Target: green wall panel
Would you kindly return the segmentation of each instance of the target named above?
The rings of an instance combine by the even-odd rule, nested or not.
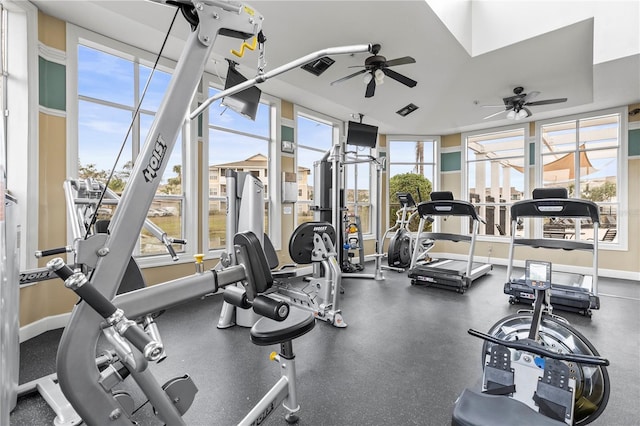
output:
[[[640,129],[629,130],[628,145],[629,143],[628,150],[628,156],[636,156],[640,155]]]
[[[441,153],[441,172],[461,171],[461,152],[458,151],[456,152]]]
[[[535,154],[535,143],[530,143],[529,146],[529,165],[535,165],[535,159],[536,161]]]
[[[282,125],[281,128],[281,137],[282,141],[295,142],[294,139],[294,130],[293,128],[288,126]]]
[[[64,111],[66,110],[66,71],[65,66],[60,64],[49,61],[39,56],[39,104],[44,107]]]

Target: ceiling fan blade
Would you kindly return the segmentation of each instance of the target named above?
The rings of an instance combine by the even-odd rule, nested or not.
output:
[[[393,79],[409,87],[414,87],[418,84],[417,83],[416,81],[409,78],[392,70],[386,68],[382,68],[382,70],[388,77]]]
[[[567,98],[559,98],[555,99],[551,99],[525,103],[525,105],[530,106],[546,105],[549,104],[562,103],[567,101]]]
[[[527,118],[532,116],[532,114],[530,110],[528,108],[524,107],[522,108],[527,114]]]
[[[505,108],[505,105],[483,105],[480,107],[487,108]]]
[[[372,78],[371,80],[366,87],[365,98],[369,98],[374,96],[376,87],[375,78]]]
[[[508,111],[513,108],[509,108],[495,113],[485,117],[482,119],[487,119],[491,118],[500,114],[502,114]]]
[[[401,65],[407,64],[414,63],[416,62],[414,58],[409,56],[405,56],[407,57],[396,58],[396,59],[386,61],[385,64],[386,67]]]
[[[358,75],[367,72],[367,71],[368,70],[364,69],[337,80],[330,83],[330,85],[332,85],[345,81]]]
[[[540,93],[539,91],[534,91],[530,92],[523,98],[524,102],[528,102],[528,101],[532,100],[537,97]]]

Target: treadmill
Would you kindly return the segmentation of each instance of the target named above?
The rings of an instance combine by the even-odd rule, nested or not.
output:
[[[511,208],[512,229],[507,272],[507,281],[504,286],[504,293],[510,295],[509,302],[513,304],[521,302],[531,303],[535,296],[533,291],[526,283],[524,277],[512,278],[514,254],[516,246],[525,246],[537,248],[572,250],[580,250],[593,253],[592,276],[553,270],[553,281],[551,287],[551,303],[554,308],[578,313],[591,317],[591,309],[600,309],[600,303],[598,292],[598,245],[599,211],[598,206],[593,202],[587,200],[568,198],[566,188],[538,188],[533,191],[533,199],[519,201],[514,203]],[[594,239],[587,241],[579,241],[555,238],[536,238],[532,239],[516,237],[516,228],[520,219],[525,218],[559,218],[590,219],[593,224]]]
[[[423,264],[417,262],[417,253],[415,249],[408,275],[412,285],[424,284],[456,291],[463,294],[476,279],[489,273],[492,269],[491,264],[474,261],[475,242],[480,222],[485,222],[477,213],[473,205],[468,202],[454,199],[453,194],[449,191],[431,192],[431,201],[419,203],[417,207],[421,219],[418,230],[417,241],[426,238],[436,241],[440,240],[469,243],[469,250],[467,260],[435,259]],[[423,232],[426,222],[433,222],[433,216],[463,216],[470,217],[472,221],[472,228],[471,235],[445,233]]]

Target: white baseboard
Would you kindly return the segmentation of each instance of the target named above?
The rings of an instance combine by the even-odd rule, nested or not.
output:
[[[635,281],[640,281],[640,272],[627,271],[598,268],[598,277],[614,278]],[[556,264],[554,262],[553,269],[564,272],[571,272],[586,275],[592,275],[592,267],[583,267],[571,265]],[[485,256],[476,256],[475,259],[478,262],[492,263],[494,265],[508,266],[508,259],[498,258],[488,258]],[[467,255],[449,253],[433,253],[433,258],[444,258],[456,260],[467,260]],[[514,260],[514,267],[524,268],[525,264],[525,260]],[[374,260],[376,255],[368,255],[364,257],[366,261]]]
[[[69,320],[71,314],[69,313],[46,317],[20,328],[19,334],[21,343],[37,336],[45,332],[56,329],[65,327]]]

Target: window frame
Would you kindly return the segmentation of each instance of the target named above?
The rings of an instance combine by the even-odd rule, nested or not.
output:
[[[386,194],[382,196],[386,198],[385,202],[386,208],[386,223],[388,224],[393,220],[395,224],[395,217],[390,217],[392,204],[399,204],[396,202],[392,202],[392,195],[390,192],[391,166],[396,165],[417,165],[417,162],[393,162],[393,154],[391,150],[391,142],[404,142],[408,143],[423,142],[433,142],[434,146],[433,155],[433,163],[425,162],[419,163],[425,165],[431,165],[433,168],[432,191],[439,191],[440,186],[441,174],[440,156],[441,150],[441,137],[428,135],[395,135],[391,134],[386,136],[386,157],[387,161],[385,165],[386,175]],[[436,227],[437,229],[437,223],[433,223]],[[416,199],[416,204],[420,201]],[[425,198],[421,201],[427,201]]]
[[[530,122],[521,122],[513,125],[479,130],[461,133],[461,192],[463,201],[472,202],[469,198],[469,192],[470,188],[468,170],[468,139],[476,136],[506,133],[521,130],[523,131],[523,159],[524,163],[523,172],[524,186],[523,191],[525,195],[524,198],[530,198],[531,191],[534,189],[530,187],[531,177],[531,169],[536,166],[531,163],[531,154],[530,149],[532,141],[530,134]],[[510,232],[507,228],[504,235],[488,235],[478,233],[476,241],[500,242],[508,242],[510,237]],[[460,231],[463,235],[469,232],[469,222],[466,217],[461,222],[460,227]],[[529,235],[530,231],[527,223],[525,221],[524,228],[524,236]],[[509,200],[504,204],[508,209],[513,204],[513,200]],[[510,229],[511,221],[507,225]]]
[[[78,91],[78,47],[81,45],[137,63],[141,66],[152,68],[157,55],[104,36],[83,28],[67,23],[66,52],[67,59],[66,64],[67,152],[66,175],[78,177],[79,133],[78,129],[80,97]],[[182,164],[183,192],[181,196],[168,196],[181,199],[182,207],[181,227],[183,231],[182,237],[189,242],[179,254],[179,259],[176,263],[165,253],[141,255],[139,245],[135,249],[134,256],[140,267],[145,268],[192,262],[192,255],[198,252],[197,241],[197,227],[189,224],[197,223],[197,209],[192,207],[196,198],[197,185],[192,169],[195,169],[196,159],[196,150],[193,140],[193,132],[185,113],[185,119],[179,134],[182,139]],[[146,141],[140,139],[139,119],[132,129],[131,137],[133,142],[137,137],[139,144],[132,143],[131,159],[135,159]],[[158,61],[157,69],[172,75],[177,62],[162,56]],[[136,98],[140,90],[138,79],[137,67],[134,67],[134,90]],[[157,193],[155,197],[165,199],[167,195]],[[97,102],[101,105],[109,105],[109,103]]]
[[[293,113],[294,137],[295,144],[294,167],[297,175],[299,165],[298,158],[298,154],[301,147],[304,149],[317,152],[319,156],[318,162],[326,152],[318,148],[305,145],[300,142],[298,130],[298,116],[301,116],[308,120],[312,120],[332,127],[332,139],[330,149],[339,144],[345,127],[344,122],[335,118],[306,108],[302,106],[295,104]],[[313,204],[313,200],[302,200],[298,198],[294,211],[294,227],[299,226],[297,209],[299,204]],[[312,174],[315,172],[312,164]],[[314,178],[313,187],[315,187],[315,176]]]
[[[617,157],[617,179],[618,211],[617,222],[618,228],[617,243],[601,241],[598,242],[599,249],[618,251],[627,251],[629,238],[628,231],[628,214],[622,214],[628,211],[628,134],[629,130],[627,106],[594,111],[574,115],[557,117],[536,122],[535,155],[535,184],[537,188],[543,186],[543,178],[542,127],[563,122],[576,121],[576,134],[578,143],[580,128],[578,123],[582,120],[587,120],[603,116],[616,114],[619,116],[618,139],[619,143]],[[536,223],[534,231],[536,236],[542,236],[542,223]]]
[[[268,145],[268,153],[266,177],[268,187],[267,196],[264,201],[268,216],[268,229],[263,230],[268,234],[275,250],[281,250],[281,218],[279,214],[281,202],[281,194],[279,189],[281,184],[281,176],[276,171],[281,169],[281,163],[277,141],[280,141],[281,100],[262,91],[260,103],[268,106],[270,110],[268,137],[264,138]],[[203,194],[207,194],[206,200],[203,200],[201,212],[202,218],[201,230],[202,250],[205,255],[205,259],[219,258],[225,250],[225,247],[213,248],[209,247],[209,231],[208,222],[210,197],[209,192],[209,148],[210,144],[209,131],[213,130],[227,132],[259,139],[263,137],[229,128],[214,126],[208,121],[209,113],[208,107],[202,115],[202,135],[196,137],[202,140],[202,178],[200,183],[203,190]],[[209,87],[218,90],[224,90],[224,81],[218,76],[205,71],[202,80],[202,92],[197,93],[198,102],[202,102],[209,97]],[[226,197],[226,186],[222,186],[218,197]],[[218,176],[218,182],[224,174],[224,169],[220,169]],[[232,110],[227,114],[236,114]]]
[[[2,7],[7,13],[7,32],[6,71],[9,77],[6,81],[6,103],[5,108],[11,113],[3,118],[7,126],[4,130],[6,134],[6,180],[7,187],[18,200],[17,208],[18,220],[21,225],[19,262],[21,270],[37,268],[38,260],[32,254],[40,249],[38,232],[25,232],[29,229],[39,229],[39,177],[40,173],[38,156],[39,134],[38,117],[40,110],[60,116],[60,112],[50,110],[39,105],[39,77],[38,56],[51,60],[54,55],[57,62],[63,61],[56,51],[38,43],[38,9],[30,3],[10,0],[3,2]],[[21,164],[25,167],[11,167],[10,164]]]

